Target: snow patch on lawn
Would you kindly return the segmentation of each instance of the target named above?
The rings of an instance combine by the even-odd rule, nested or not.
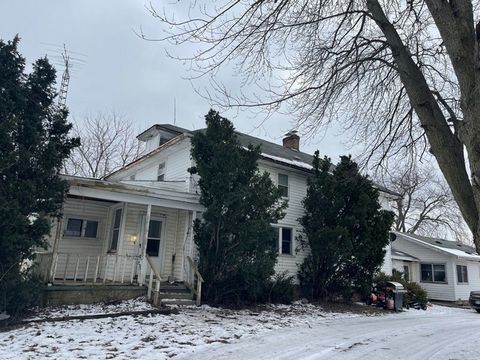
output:
[[[195,348],[212,346],[216,344],[237,342],[241,338],[257,336],[278,329],[290,327],[311,327],[334,319],[364,316],[356,314],[326,312],[320,307],[309,304],[296,303],[291,305],[273,305],[257,310],[234,310],[210,307],[205,305],[200,307],[182,307],[179,314],[165,315],[153,314],[146,316],[123,316],[115,318],[108,318],[59,322],[32,323],[27,327],[0,333],[0,359],[86,358],[145,359],[165,359],[189,353]],[[35,318],[39,318],[80,315],[148,309],[149,305],[139,300],[131,300],[115,305],[86,305],[47,309],[39,312]]]
[[[51,307],[36,309],[34,315],[27,318],[26,320],[36,320],[50,318],[55,318],[73,316],[107,314],[111,314],[132,311],[142,311],[155,309],[152,305],[146,302],[144,297],[138,297],[140,298],[122,301],[117,301],[109,303],[89,304],[84,304],[63,306]]]

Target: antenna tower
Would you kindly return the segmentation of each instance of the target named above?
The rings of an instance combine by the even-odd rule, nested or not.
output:
[[[62,75],[61,85],[60,87],[59,94],[58,105],[62,106],[66,106],[66,101],[68,90],[69,83],[70,79],[70,74],[69,70],[70,64],[70,57],[66,49],[66,46],[64,45],[62,54],[61,54],[63,59],[64,65],[64,71]]]

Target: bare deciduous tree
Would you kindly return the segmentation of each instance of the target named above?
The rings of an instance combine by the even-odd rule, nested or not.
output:
[[[222,66],[233,62],[249,84],[257,85],[262,90],[236,96],[214,80],[217,90],[227,98],[226,106],[262,106],[271,111],[277,111],[285,102],[291,114],[296,114],[297,124],[311,130],[336,119],[340,120],[362,140],[366,139],[370,148],[382,160],[405,149],[428,148],[435,157],[466,222],[474,235],[476,247],[480,252],[480,228],[479,224],[480,190],[480,25],[473,14],[478,11],[479,2],[475,0],[277,0],[270,1],[223,0],[217,1],[194,2],[186,18],[178,20],[151,7],[150,12],[161,21],[167,34],[162,40],[169,40],[177,46],[197,44],[197,50],[182,59],[190,62],[200,75],[210,74],[213,78]],[[470,175],[467,169],[464,149],[468,155]]]
[[[445,182],[431,166],[425,165],[421,166],[405,163],[395,168],[392,172],[388,172],[378,181],[388,188],[401,195],[394,203],[393,209],[396,214],[394,228],[399,231],[443,238],[455,237],[458,242],[471,243],[471,236],[448,186]]]
[[[81,121],[74,121],[74,132],[75,136],[80,137],[81,145],[73,151],[70,157],[66,162],[64,168],[66,174],[72,175],[76,175],[101,179],[109,173],[122,167],[139,157],[142,151],[142,145],[136,138],[136,132],[132,124],[116,113],[106,115],[101,113],[94,116],[87,116]]]

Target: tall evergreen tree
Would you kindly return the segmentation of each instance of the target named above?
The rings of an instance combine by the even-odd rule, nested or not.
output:
[[[260,174],[257,165],[260,152],[259,148],[250,146],[246,149],[240,146],[232,124],[229,120],[220,116],[216,111],[210,110],[205,117],[207,127],[205,131],[196,132],[192,140],[191,154],[196,166],[190,169],[191,174],[198,174],[201,193],[200,203],[206,208],[202,220],[196,220],[194,227],[194,240],[199,252],[199,269],[205,281],[203,294],[206,300],[215,303],[235,303],[256,301],[264,289],[265,285],[273,274],[277,255],[276,249],[271,246],[272,231],[270,223],[275,223],[284,216],[285,203],[280,201],[281,193],[272,182],[267,173]]]
[[[305,231],[300,237],[300,244],[310,252],[300,267],[299,278],[304,292],[313,298],[322,298],[339,295],[349,298],[354,290],[361,291],[370,286],[373,275],[381,266],[385,253],[384,248],[388,243],[388,233],[393,221],[393,212],[382,210],[378,200],[378,192],[368,178],[360,174],[357,164],[348,157],[342,156],[339,164],[334,168],[328,157],[321,161],[317,150],[314,157],[312,175],[308,180],[307,194],[303,202],[306,213],[299,220]]]
[[[56,96],[55,85],[55,71],[46,58],[42,58],[36,61],[30,74],[25,74],[25,60],[18,52],[19,37],[15,37],[12,41],[5,42],[0,40],[0,232],[0,312],[5,311],[13,312],[28,304],[19,297],[23,292],[28,293],[28,289],[24,290],[21,285],[30,279],[30,274],[20,265],[26,260],[33,259],[33,248],[45,246],[44,236],[50,233],[50,217],[58,216],[67,190],[67,183],[59,178],[58,174],[63,162],[68,156],[72,148],[78,145],[79,141],[68,136],[71,126],[67,121],[68,111],[63,107],[57,107],[54,102]]]

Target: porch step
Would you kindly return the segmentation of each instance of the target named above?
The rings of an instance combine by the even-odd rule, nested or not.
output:
[[[189,292],[176,293],[168,292],[160,292],[160,298],[163,299],[175,299],[188,300],[192,300],[192,294]]]
[[[161,304],[164,305],[173,305],[188,306],[195,305],[195,301],[186,299],[177,299],[179,298],[169,299],[164,298],[161,300]]]

